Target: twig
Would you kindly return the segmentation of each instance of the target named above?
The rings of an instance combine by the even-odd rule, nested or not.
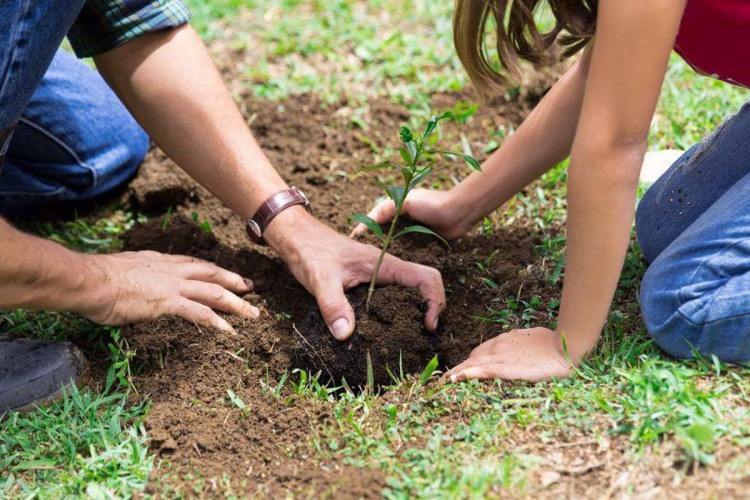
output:
[[[312,349],[313,353],[317,356],[320,361],[323,368],[328,374],[331,380],[334,380],[334,377],[328,369],[323,359],[317,352],[313,346],[307,340],[296,327],[296,324],[293,324],[293,329],[308,346]]]

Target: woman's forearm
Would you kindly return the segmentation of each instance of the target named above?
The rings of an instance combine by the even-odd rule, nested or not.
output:
[[[584,154],[573,158],[569,171],[568,182],[568,212],[566,266],[559,321],[557,331],[566,336],[570,356],[577,362],[581,360],[594,346],[606,321],[628,246],[636,196],[639,169],[645,148],[645,141],[643,147],[635,146],[597,154]]]
[[[519,191],[569,156],[575,135],[582,104],[589,61],[590,48],[552,88],[517,130],[483,165],[483,173],[473,173],[451,191],[464,226],[470,227],[507,201]],[[469,204],[460,200],[476,200]]]

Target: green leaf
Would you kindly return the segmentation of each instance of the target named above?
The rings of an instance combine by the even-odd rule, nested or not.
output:
[[[409,166],[416,162],[418,158],[417,149],[416,143],[414,141],[410,141],[406,143],[406,147],[408,151],[413,159],[413,161],[408,162]]]
[[[393,240],[403,235],[410,233],[418,233],[427,234],[433,236],[437,238],[441,241],[450,249],[450,245],[447,240],[446,240],[438,234],[426,227],[418,225],[413,225],[415,226],[410,226],[402,230],[393,237]]]
[[[404,180],[404,185],[409,186],[414,176],[414,169],[406,167],[403,167],[399,170],[401,170],[402,176]]]
[[[441,115],[434,115],[429,119],[422,137],[424,141],[429,138],[432,133],[436,130],[438,123],[442,120],[446,118],[452,118],[452,113],[446,112]]]
[[[389,197],[396,203],[397,207],[401,206],[403,200],[405,187],[401,186],[386,186],[386,190]]]
[[[399,166],[391,162],[384,162],[382,163],[365,166],[360,169],[360,172],[365,172],[379,170],[385,168],[399,168]]]
[[[438,357],[439,356],[435,355],[428,364],[423,371],[420,376],[419,381],[419,386],[424,386],[429,380],[432,375],[436,369],[438,365]]]
[[[458,157],[462,159],[473,169],[477,171],[482,172],[481,166],[477,160],[473,157],[469,155],[448,151],[437,150],[432,150],[427,153],[434,154],[439,154],[447,156],[453,156]]]
[[[367,386],[368,390],[373,391],[375,386],[374,373],[373,366],[369,350],[367,350],[366,362],[367,364],[366,370],[367,378]]]
[[[687,428],[687,435],[702,446],[708,447],[712,447],[716,440],[714,432],[711,426],[703,422],[696,422]]]
[[[52,458],[42,458],[18,463],[13,469],[18,470],[41,470],[52,469],[57,466],[57,461]]]
[[[350,220],[353,220],[366,225],[369,229],[379,237],[382,238],[385,236],[381,227],[376,221],[365,215],[358,213],[356,213],[347,218]]]
[[[406,149],[402,147],[403,148],[399,148],[399,152],[400,152],[402,158],[407,165],[411,164],[413,160],[413,158],[410,152]]]
[[[415,176],[408,186],[410,190],[416,187],[422,183],[426,178],[430,176],[433,172],[431,166],[435,163],[432,163],[421,170],[420,173]]]

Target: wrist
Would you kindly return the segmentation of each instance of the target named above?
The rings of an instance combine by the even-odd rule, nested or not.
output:
[[[70,299],[70,303],[66,310],[90,317],[99,313],[114,302],[112,295],[116,285],[114,276],[106,262],[113,257],[109,255],[96,255],[73,253],[75,273],[79,276],[66,292]]]
[[[446,214],[448,219],[446,225],[451,228],[456,237],[464,235],[469,232],[482,217],[476,217],[473,212],[472,202],[468,204],[458,188],[456,187],[447,191],[443,205],[442,212]]]
[[[561,355],[577,366],[582,362],[595,347],[598,340],[598,335],[591,339],[590,336],[583,336],[574,334],[570,329],[564,329],[559,326],[555,331],[557,335],[558,348]]]
[[[282,260],[288,264],[293,261],[302,251],[303,243],[306,239],[306,235],[319,223],[302,205],[296,205],[285,210],[280,213],[270,222],[263,235],[264,238],[268,245],[279,255]]]

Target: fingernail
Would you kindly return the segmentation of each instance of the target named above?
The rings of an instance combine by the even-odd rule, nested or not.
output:
[[[247,290],[252,290],[254,286],[254,284],[252,280],[245,278],[243,278],[243,281],[246,286]]]
[[[250,307],[251,313],[253,314],[255,318],[258,318],[260,315],[260,311],[257,307],[251,306]]]
[[[439,318],[436,318],[433,325],[433,329],[436,330],[437,330],[439,322]]]
[[[450,379],[451,383],[455,383],[457,380],[457,375],[454,374],[450,376]]]
[[[333,323],[330,327],[331,332],[337,340],[344,340],[348,333],[349,327],[349,321],[345,318],[340,318],[333,322]]]
[[[237,335],[237,333],[233,327],[227,322],[223,320],[222,324],[221,329],[232,335]]]

